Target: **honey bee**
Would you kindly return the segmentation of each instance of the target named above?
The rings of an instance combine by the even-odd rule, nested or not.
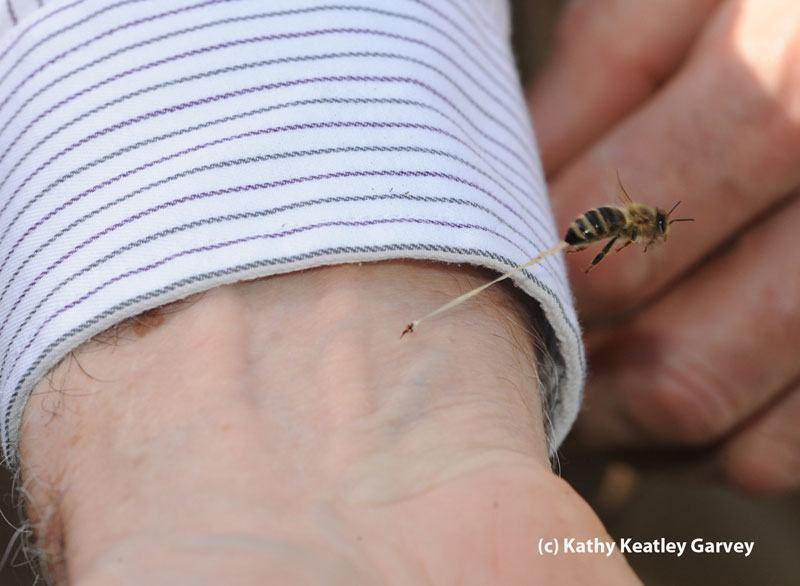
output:
[[[599,207],[586,212],[574,220],[567,230],[564,241],[575,248],[568,252],[578,252],[599,241],[610,238],[602,250],[598,253],[584,272],[587,273],[603,259],[617,241],[624,242],[617,250],[618,252],[635,242],[646,242],[644,252],[652,244],[660,240],[666,242],[670,224],[677,222],[694,221],[693,218],[670,219],[671,215],[681,202],[679,201],[667,212],[660,208],[641,203],[633,202],[624,187],[617,172],[618,197],[621,205]]]

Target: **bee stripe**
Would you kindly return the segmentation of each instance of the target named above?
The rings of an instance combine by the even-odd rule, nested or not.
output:
[[[593,209],[588,211],[584,214],[584,218],[589,222],[594,229],[596,236],[601,237],[605,236],[608,232],[608,228],[607,224],[597,209]]]
[[[575,220],[574,224],[577,229],[587,238],[591,237],[594,231],[593,228],[586,219],[584,214]]]
[[[574,225],[571,225],[566,234],[564,238],[564,241],[571,245],[576,245],[586,241],[586,238],[575,229]]]
[[[593,240],[594,238],[593,229],[586,221],[583,216],[579,216],[570,226],[564,239],[569,244],[578,244]]]
[[[624,223],[624,215],[617,207],[605,206],[597,209],[606,222],[609,234],[616,233]]]

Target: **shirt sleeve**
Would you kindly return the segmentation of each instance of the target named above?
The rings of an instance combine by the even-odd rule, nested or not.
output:
[[[511,54],[508,8],[502,0],[377,0],[369,2],[306,0],[177,0],[169,1],[55,0],[46,3],[14,0],[0,22],[8,28],[0,43],[0,427],[6,460],[13,465],[22,413],[32,388],[68,351],[129,316],[222,284],[325,265],[404,258],[473,264],[504,273],[558,242],[532,129]],[[554,331],[565,370],[552,416],[556,442],[563,440],[578,413],[585,372],[582,342],[561,254],[516,275],[515,284],[540,304]]]

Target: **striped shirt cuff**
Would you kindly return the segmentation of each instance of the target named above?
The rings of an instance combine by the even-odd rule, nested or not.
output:
[[[25,11],[17,0],[18,21],[0,41],[0,368],[2,443],[8,463],[14,464],[21,416],[32,387],[71,349],[129,316],[219,285],[323,265],[408,258],[473,264],[504,272],[558,242],[542,172],[510,47],[507,6],[500,0],[405,0],[361,2],[218,0],[168,2],[92,0],[51,1],[39,10]],[[556,441],[563,440],[577,414],[585,375],[583,348],[561,255],[549,258],[517,276],[515,283],[540,303],[555,332],[566,371],[552,416]]]

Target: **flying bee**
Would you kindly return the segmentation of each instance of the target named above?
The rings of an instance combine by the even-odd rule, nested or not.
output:
[[[640,203],[633,202],[625,190],[617,172],[617,188],[620,205],[599,207],[588,211],[577,218],[569,227],[563,241],[558,243],[522,264],[485,284],[475,288],[448,302],[421,318],[407,323],[401,335],[415,332],[422,322],[455,307],[493,285],[502,281],[560,251],[569,246],[574,248],[569,252],[578,252],[601,240],[610,239],[585,271],[587,273],[602,260],[618,240],[623,242],[617,252],[635,242],[646,242],[645,253],[649,245],[659,240],[666,241],[670,224],[675,222],[694,221],[693,218],[669,219],[679,204],[680,200],[667,212],[660,208]]]
[[[641,203],[633,202],[624,187],[617,172],[618,196],[621,205],[599,207],[588,211],[575,219],[568,229],[564,241],[575,248],[568,252],[578,252],[601,240],[610,239],[584,272],[587,273],[603,259],[618,240],[623,244],[615,250],[620,251],[634,242],[645,242],[645,253],[650,245],[660,240],[666,242],[670,224],[677,222],[693,221],[693,218],[670,219],[671,215],[681,202],[679,201],[667,212],[660,208]]]

